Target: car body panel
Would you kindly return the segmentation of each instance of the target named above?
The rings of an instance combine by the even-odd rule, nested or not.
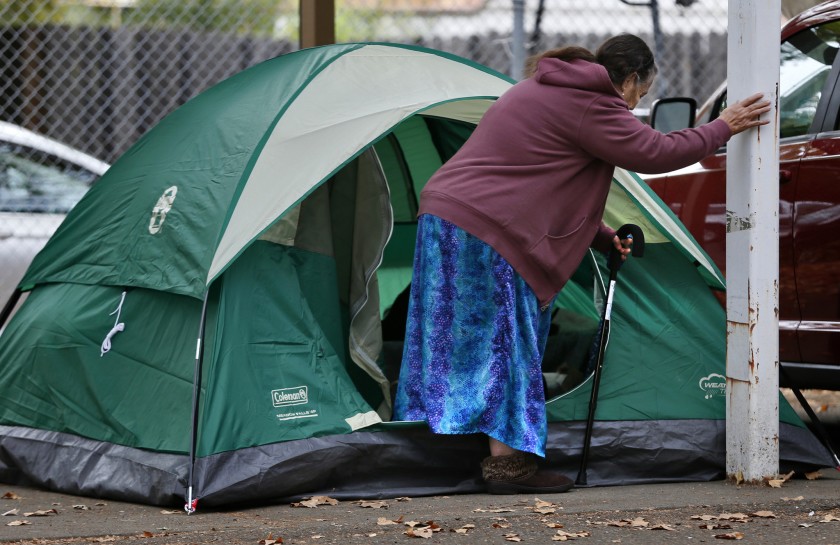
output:
[[[0,121],[0,264],[0,307],[13,292],[34,257],[43,247],[63,220],[66,214],[84,194],[92,183],[109,168],[108,164],[61,143],[10,123]]]
[[[802,387],[840,389],[840,236],[840,126],[840,57],[835,36],[840,36],[840,0],[833,0],[807,11],[790,21],[781,31],[782,49],[779,156],[779,354],[783,369],[782,382]],[[725,274],[726,262],[726,148],[697,163],[678,171],[644,178],[672,209]],[[725,105],[725,82],[698,110],[696,125],[710,122]],[[718,297],[725,306],[725,294]]]

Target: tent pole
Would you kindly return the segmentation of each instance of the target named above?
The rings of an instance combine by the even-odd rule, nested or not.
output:
[[[198,499],[193,497],[194,474],[194,468],[196,457],[196,451],[199,410],[199,404],[201,376],[204,349],[203,342],[205,331],[207,304],[209,297],[209,290],[208,288],[203,301],[198,336],[196,346],[196,351],[194,375],[191,428],[189,460],[187,498],[187,502],[184,507],[187,514],[192,514],[196,509]]]
[[[20,288],[16,288],[6,303],[2,310],[0,314],[0,328],[2,328],[11,314],[21,296],[22,292]]]

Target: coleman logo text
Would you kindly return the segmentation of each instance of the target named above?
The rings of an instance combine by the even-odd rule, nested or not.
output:
[[[271,392],[272,399],[274,407],[279,407],[296,405],[300,405],[308,403],[308,386],[298,386],[298,387],[278,389]]]

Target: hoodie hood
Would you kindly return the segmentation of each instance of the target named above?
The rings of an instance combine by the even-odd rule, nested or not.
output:
[[[539,61],[534,77],[540,84],[591,91],[615,96],[621,98],[620,94],[614,87],[604,66],[594,63],[579,59],[571,61],[566,61],[554,58],[544,58]]]

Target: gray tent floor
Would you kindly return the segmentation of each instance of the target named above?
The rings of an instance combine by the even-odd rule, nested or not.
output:
[[[202,507],[258,502],[283,503],[314,495],[326,495],[339,499],[371,499],[483,492],[478,463],[488,454],[486,440],[477,435],[443,436],[433,434],[423,425],[381,431],[364,431],[247,448],[197,459],[194,471],[194,494]],[[148,451],[90,440],[72,435],[31,428],[0,426],[0,483],[33,485],[70,494],[165,506],[183,506],[187,484],[188,456]],[[595,422],[587,474],[588,486],[609,486],[635,484],[715,480],[725,478],[725,420],[669,420],[651,421]],[[780,471],[805,471],[832,466],[830,454],[808,429],[782,423],[780,427]],[[584,422],[550,423],[546,458],[543,463],[574,478],[579,470],[584,430]]]

